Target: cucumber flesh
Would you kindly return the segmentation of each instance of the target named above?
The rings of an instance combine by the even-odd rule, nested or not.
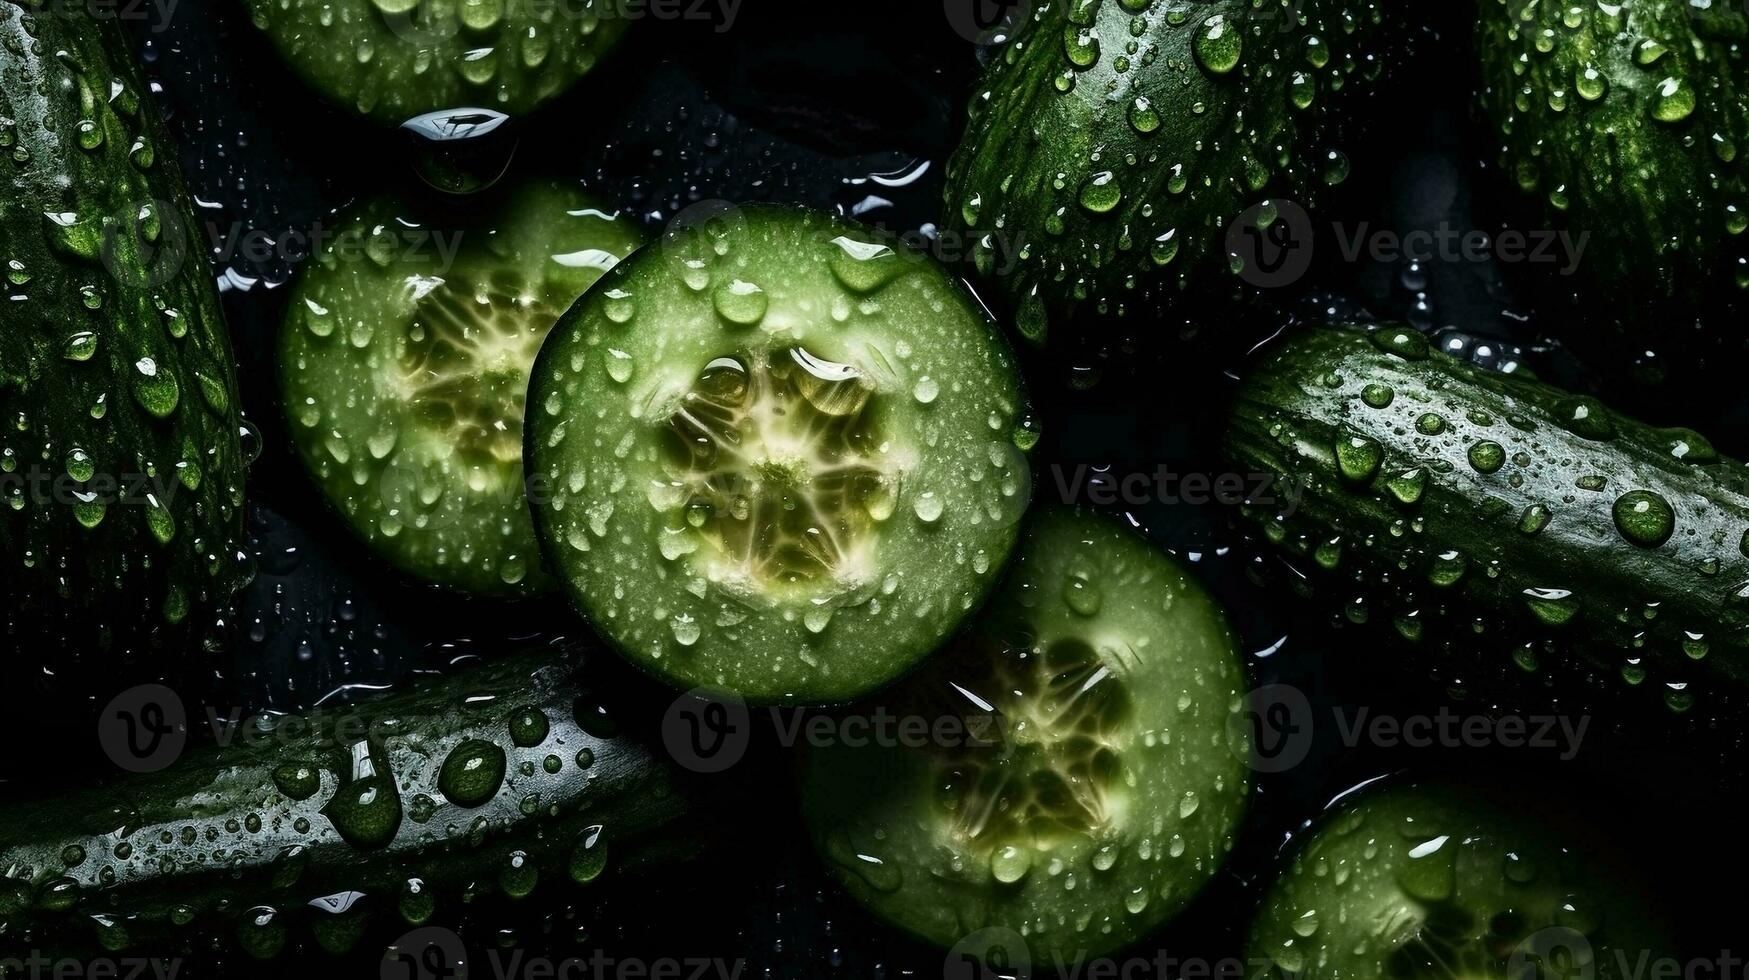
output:
[[[1251,786],[1246,753],[1229,739],[1246,684],[1232,635],[1218,606],[1175,561],[1103,516],[1049,508],[1035,515],[1006,584],[959,641],[912,677],[859,710],[870,731],[923,731],[951,733],[938,740],[832,744],[810,748],[802,767],[801,794],[814,842],[850,893],[878,916],[942,946],[954,946],[978,931],[996,926],[1021,935],[1036,964],[1114,949],[1145,935],[1183,909],[1220,868],[1236,837]]]
[[[579,609],[626,657],[678,685],[728,690],[755,702],[839,702],[890,682],[930,653],[984,597],[1000,575],[1031,493],[1026,455],[1037,435],[1014,357],[977,301],[936,265],[883,234],[830,215],[792,208],[748,205],[700,227],[678,228],[612,270],[566,314],[543,347],[531,381],[525,457],[540,541]]]
[[[542,569],[523,482],[522,431],[530,369],[545,337],[559,317],[602,273],[641,244],[641,230],[572,187],[535,181],[521,186],[483,212],[447,206],[440,215],[394,200],[371,201],[352,214],[296,285],[278,343],[281,392],[298,454],[332,505],[373,551],[409,575],[474,594],[514,597],[548,590],[556,584]]]
[[[1672,962],[1673,943],[1656,907],[1599,837],[1524,795],[1431,781],[1374,786],[1340,804],[1321,821],[1264,900],[1251,931],[1250,960],[1274,976],[1304,977],[1308,980],[1414,980],[1444,978],[1582,976],[1626,980],[1644,962]]]

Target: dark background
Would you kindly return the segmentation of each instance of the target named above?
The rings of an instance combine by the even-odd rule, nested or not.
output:
[[[944,168],[978,64],[978,50],[934,0],[793,5],[747,0],[728,31],[710,23],[646,22],[578,89],[464,163],[482,173],[543,171],[576,178],[657,228],[688,204],[707,199],[788,201],[843,210],[902,233],[936,218]],[[502,651],[512,640],[587,633],[563,602],[475,603],[399,580],[351,539],[301,472],[281,421],[270,358],[294,261],[215,253],[249,418],[262,434],[263,451],[251,474],[253,548],[258,564],[229,664],[215,679],[214,702],[285,711],[362,695]],[[1261,776],[1249,825],[1233,860],[1191,910],[1149,943],[1181,958],[1241,956],[1244,928],[1290,837],[1342,790],[1384,772],[1466,770],[1492,785],[1517,782],[1527,812],[1555,805],[1589,807],[1606,833],[1647,863],[1694,951],[1714,951],[1743,937],[1742,783],[1703,754],[1612,738],[1597,725],[1577,760],[1560,763],[1550,751],[1347,750],[1326,730],[1305,763],[1284,774]],[[723,812],[706,861],[660,875],[604,880],[580,898],[537,894],[508,934],[497,911],[482,911],[466,932],[470,944],[647,957],[744,957],[743,977],[935,977],[944,958],[864,914],[835,887],[806,843],[789,785],[789,759],[765,732],[747,761],[716,779]],[[238,229],[284,236],[327,223],[351,203],[379,191],[418,189],[437,169],[414,137],[382,130],[329,106],[291,77],[233,0],[183,0],[169,23],[133,25],[203,219],[218,239]],[[1256,329],[1238,324],[1205,354],[1157,356],[1145,335],[1050,356],[1027,353],[1029,380],[1045,421],[1037,496],[1056,496],[1050,463],[1221,472],[1211,446],[1222,401]],[[1386,633],[1346,626],[1323,605],[1298,603],[1250,581],[1270,565],[1216,507],[1158,506],[1130,510],[1129,519],[1192,566],[1230,608],[1257,683],[1289,682],[1309,693],[1322,719],[1337,704],[1430,713],[1447,699],[1442,685],[1399,663]],[[1467,39],[1461,26],[1433,24],[1365,142],[1346,148],[1356,170],[1333,214],[1387,228],[1488,227],[1491,152],[1469,113]],[[1485,358],[1519,360],[1582,388],[1599,378],[1540,337],[1542,327],[1492,263],[1343,263],[1324,250],[1303,312],[1333,307],[1407,319]],[[1695,417],[1677,404],[1666,419],[1706,431],[1725,453],[1745,457],[1741,405]],[[375,953],[366,949],[343,964],[290,958],[282,968],[375,976]],[[220,959],[204,968],[230,976],[245,965]],[[661,703],[665,695],[649,684],[631,696]],[[1666,407],[1654,399],[1635,407],[1654,416]]]

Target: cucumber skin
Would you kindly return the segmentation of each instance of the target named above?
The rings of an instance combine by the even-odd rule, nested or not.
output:
[[[1287,554],[1312,561],[1292,563],[1303,575],[1332,564],[1341,601],[1358,597],[1372,609],[1367,618],[1393,619],[1400,635],[1446,653],[1482,650],[1487,663],[1502,667],[1582,655],[1576,665],[1618,687],[1644,670],[1638,688],[1660,691],[1671,709],[1730,701],[1749,676],[1749,559],[1741,545],[1749,522],[1749,479],[1735,461],[1682,462],[1667,447],[1682,440],[1700,460],[1712,455],[1703,438],[1686,430],[1656,429],[1588,405],[1611,420],[1619,433],[1612,441],[1589,441],[1555,420],[1572,409],[1571,396],[1531,378],[1495,373],[1432,350],[1409,328],[1385,327],[1373,338],[1404,337],[1415,359],[1387,352],[1365,334],[1347,329],[1309,330],[1284,342],[1251,371],[1237,395],[1226,436],[1227,455],[1239,467],[1275,473],[1304,489],[1300,505],[1244,509]],[[1618,532],[1613,509],[1619,494],[1640,489],[1658,492],[1675,510],[1675,533],[1656,549],[1635,545]],[[1358,485],[1343,477],[1334,456],[1337,438],[1373,439],[1384,451],[1377,477]],[[1526,589],[1568,589],[1579,608],[1563,625],[1550,625],[1527,604]],[[1418,505],[1401,504],[1384,481],[1419,467],[1427,479]],[[1468,447],[1482,440],[1504,446],[1505,463],[1490,475],[1471,466]],[[1428,576],[1449,550],[1464,557],[1468,571],[1452,586],[1435,586]],[[1552,511],[1549,523],[1534,535],[1519,530],[1525,509],[1540,504]],[[1386,409],[1371,408],[1361,397],[1367,385],[1389,385],[1395,396]],[[1442,417],[1445,431],[1430,437],[1416,428],[1426,412]],[[1601,491],[1581,489],[1576,481],[1589,475],[1606,478]],[[1699,660],[1684,649],[1684,642],[1707,645]]]
[[[76,517],[73,501],[43,482],[41,497],[27,484],[5,486],[9,506],[0,507],[0,628],[15,642],[0,673],[39,683],[46,667],[69,696],[112,685],[118,664],[198,648],[220,610],[248,576],[243,557],[243,457],[232,354],[192,205],[175,163],[173,145],[137,73],[117,18],[87,16],[77,4],[35,14],[17,0],[0,0],[0,136],[10,137],[0,156],[0,411],[7,419],[0,440],[7,474],[66,478],[73,449],[86,453],[96,481],[115,480],[114,491],[137,496],[109,503],[99,524],[89,530]],[[178,394],[173,410],[160,419],[135,394],[148,356],[159,379],[174,378]],[[160,512],[141,501],[133,475],[142,473],[173,524],[173,536],[162,544],[147,518]],[[148,203],[159,209],[158,241],[146,248],[137,213]],[[95,337],[96,349],[84,362],[67,357],[69,339],[83,331]],[[48,215],[75,215],[79,225],[62,245]],[[95,123],[103,143],[90,150],[80,145],[80,121]],[[101,399],[102,419],[91,417]]]
[[[1340,103],[1376,90],[1385,67],[1385,34],[1407,34],[1394,24],[1396,0],[1243,0],[1213,0],[1186,7],[1163,0],[1037,0],[1031,15],[993,59],[971,100],[968,127],[948,166],[943,229],[972,244],[973,261],[987,280],[1008,263],[1016,263],[997,283],[1014,305],[1021,335],[1041,342],[1050,324],[1069,320],[1075,309],[1140,319],[1191,291],[1210,298],[1251,291],[1229,265],[1227,227],[1252,205],[1288,198],[1312,211],[1329,189],[1321,168],[1347,135]],[[1245,27],[1241,64],[1219,77],[1201,69],[1191,46],[1202,25],[1214,16]],[[1124,196],[1115,210],[1095,215],[1077,203],[1081,189],[1096,173],[1113,172]],[[1065,51],[1065,35],[1093,29],[1101,41],[1097,62],[1076,70]],[[1144,135],[1132,125],[1129,111],[1140,94],[1160,117],[1158,128]],[[1308,109],[1296,109],[1289,94],[1299,73],[1316,80],[1317,97]],[[1320,70],[1305,59],[1307,38],[1320,38],[1330,58]],[[1151,254],[1156,239],[1171,232],[1177,255],[1162,265]],[[1067,94],[1054,87],[1065,72],[1076,80]],[[1175,175],[1185,181],[1179,193],[1170,190]],[[1119,57],[1131,63],[1126,72],[1114,66]],[[1146,25],[1133,41],[1130,24]],[[1053,232],[1052,215],[1061,215],[1061,229]]]
[[[399,14],[387,14],[373,0],[294,0],[244,0],[255,28],[265,33],[284,61],[300,78],[336,104],[385,126],[400,126],[427,113],[466,112],[477,106],[518,118],[544,106],[574,86],[611,55],[631,24],[616,10],[600,15],[606,4],[509,4],[498,3],[499,15],[492,26],[479,31],[463,23],[458,4],[416,3]],[[463,68],[478,63],[481,51],[493,70],[483,83],[467,78]],[[362,49],[375,52],[368,60],[357,56]],[[578,9],[590,9],[587,19],[575,16]]]
[[[1591,233],[1573,293],[1586,316],[1566,318],[1575,342],[1594,342],[1599,323],[1636,355],[1650,345],[1688,359],[1696,354],[1695,341],[1742,340],[1742,316],[1749,311],[1749,240],[1740,227],[1749,198],[1744,156],[1749,153],[1749,69],[1742,46],[1749,40],[1749,20],[1741,3],[1719,3],[1702,12],[1685,0],[1624,0],[1613,18],[1597,5],[1535,0],[1483,0],[1476,40],[1483,75],[1480,103],[1495,132],[1501,180],[1521,192],[1526,222]],[[1677,79],[1696,100],[1691,116],[1672,123],[1653,116],[1666,79]],[[1595,100],[1582,96],[1575,79],[1595,68],[1607,90]],[[1637,49],[1642,39],[1654,39],[1668,49],[1650,65],[1638,65]],[[1565,93],[1566,107],[1558,112],[1549,105],[1554,92]],[[1574,10],[1584,15],[1580,27],[1568,27],[1564,20]],[[1559,209],[1549,199],[1558,191],[1568,199]]]
[[[316,899],[356,890],[369,918],[403,918],[396,905],[404,882],[419,877],[437,904],[432,923],[448,922],[465,896],[496,890],[512,853],[523,851],[548,895],[555,879],[569,880],[569,862],[581,839],[601,827],[598,844],[614,869],[684,855],[696,844],[673,828],[693,806],[669,764],[627,737],[597,738],[574,718],[585,690],[573,676],[576,649],[564,645],[522,652],[356,709],[310,715],[308,732],[281,740],[243,740],[191,754],[161,771],[95,790],[4,806],[0,817],[0,960],[11,950],[148,948],[154,953],[194,943],[235,942],[252,955],[265,958],[277,953],[272,937],[248,921],[266,906],[294,943],[310,928],[287,918]],[[378,774],[385,762],[399,787],[402,817],[385,847],[357,847],[345,840],[323,812],[354,755],[333,738],[352,739],[362,730],[382,734],[371,741]],[[504,749],[507,775],[496,794],[479,808],[449,804],[436,788],[437,773],[452,747],[479,738]],[[303,801],[288,798],[274,782],[276,767],[311,764],[321,771],[321,789]],[[525,749],[514,742],[506,719],[527,706],[541,710],[551,727],[543,742]],[[417,823],[407,811],[417,792],[437,801],[430,818]],[[43,897],[58,886],[73,904],[60,911],[43,908]],[[115,859],[118,827],[130,827],[131,859]],[[93,915],[114,919],[126,933],[101,934]],[[523,814],[519,802],[531,791],[541,798],[536,815]],[[61,856],[71,845],[84,849],[85,860],[70,868]],[[550,754],[563,762],[558,774],[548,774],[541,763]],[[178,908],[193,910],[191,923],[173,924]],[[574,760],[585,748],[594,755],[587,769]],[[533,764],[532,777],[518,773],[524,763]],[[310,908],[312,923],[327,914]]]

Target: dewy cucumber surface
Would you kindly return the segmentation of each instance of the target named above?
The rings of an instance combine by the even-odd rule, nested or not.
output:
[[[1721,457],[1704,437],[1688,429],[1656,429],[1618,415],[1591,397],[1572,395],[1527,377],[1492,372],[1431,349],[1423,334],[1388,324],[1369,333],[1350,329],[1306,330],[1280,344],[1249,372],[1232,411],[1226,443],[1231,460],[1245,469],[1278,474],[1305,491],[1293,506],[1248,508],[1270,541],[1305,561],[1301,572],[1328,571],[1352,619],[1369,618],[1430,649],[1488,650],[1487,660],[1514,673],[1534,674],[1573,658],[1612,687],[1645,688],[1677,712],[1730,697],[1749,677],[1749,486],[1740,463]]]
[[[1342,802],[1319,823],[1265,898],[1251,931],[1251,975],[1312,980],[1420,980],[1424,978],[1559,977],[1625,978],[1643,975],[1648,963],[1679,966],[1658,909],[1627,877],[1602,840],[1551,814],[1549,803],[1525,786],[1518,790],[1416,781],[1369,787]]]
[[[1246,253],[1229,251],[1228,228],[1244,215],[1265,236],[1287,202],[1308,209],[1350,173],[1343,142],[1344,103],[1366,98],[1383,71],[1383,54],[1406,36],[1386,18],[1395,0],[1213,0],[1041,0],[994,58],[971,103],[969,126],[948,168],[944,231],[964,236],[983,275],[994,278],[1016,307],[1020,333],[1041,340],[1050,322],[1091,310],[1109,317],[1144,316],[1183,291],[1219,294],[1241,284]]]
[[[346,949],[374,922],[394,935],[412,925],[453,922],[465,905],[487,895],[539,901],[595,879],[604,869],[659,856],[663,831],[691,808],[668,763],[605,724],[575,647],[562,645],[526,651],[357,708],[277,718],[272,729],[248,725],[227,745],[196,750],[157,772],[77,794],[0,804],[0,951],[106,949],[159,953],[218,944],[264,959],[295,948]]]
[[[1574,3],[1561,0],[1482,0],[1476,39],[1482,70],[1482,104],[1496,132],[1500,178],[1522,193],[1534,220],[1584,236],[1584,252],[1573,287],[1583,308],[1603,318],[1580,320],[1589,326],[1611,322],[1642,352],[1650,345],[1661,355],[1688,356],[1701,336],[1695,327],[1740,338],[1749,280],[1749,172],[1741,155],[1749,148],[1749,60],[1749,12],[1739,3],[1674,0],[1624,0],[1618,3]]]
[[[1018,934],[1036,965],[1111,950],[1142,937],[1180,911],[1215,874],[1232,846],[1251,786],[1246,757],[1227,737],[1247,684],[1222,610],[1178,564],[1106,517],[1054,509],[1036,514],[1004,587],[952,648],[862,711],[895,718],[894,731],[916,718],[948,736],[921,744],[876,741],[815,746],[806,753],[801,780],[804,811],[819,850],[850,893],[884,919],[946,947],[990,928]],[[1007,949],[1011,962],[1021,962],[1022,950]]]
[[[931,652],[981,600],[1000,575],[1032,488],[1026,453],[1038,437],[1012,354],[975,298],[931,261],[873,230],[828,215],[783,206],[729,208],[703,224],[677,228],[611,271],[559,322],[542,350],[530,385],[526,456],[536,524],[545,552],[581,611],[629,658],[677,684],[727,690],[752,701],[843,701],[891,681]]]
[[[283,401],[299,455],[334,507],[373,551],[411,575],[478,595],[520,595],[552,587],[541,566],[523,483],[523,414],[530,369],[547,332],[578,295],[641,242],[639,226],[603,210],[582,192],[553,182],[524,184],[485,213],[468,216],[452,205],[428,214],[390,199],[371,202],[353,214],[297,283],[280,337],[279,366]]]
[[[14,679],[111,677],[119,664],[198,653],[220,610],[248,575],[242,549],[244,464],[232,354],[198,229],[166,132],[132,64],[129,48],[114,18],[90,18],[81,11],[0,1],[0,415],[0,606],[10,650],[4,670]]]
[[[388,125],[400,125],[429,114],[482,108],[514,117],[528,113],[570,88],[610,53],[628,24],[608,3],[483,0],[246,0],[253,21],[303,80],[334,102]]]

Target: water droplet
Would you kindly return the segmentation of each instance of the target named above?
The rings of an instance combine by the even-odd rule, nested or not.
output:
[[[453,748],[441,766],[436,787],[450,803],[462,807],[471,808],[483,805],[495,796],[502,784],[506,768],[506,757],[503,749],[495,743],[481,739],[473,738],[463,741]]]
[[[1506,454],[1504,448],[1498,443],[1491,441],[1482,441],[1472,445],[1468,451],[1468,459],[1471,466],[1477,471],[1484,474],[1494,474],[1504,465]]]
[[[1343,478],[1353,483],[1368,483],[1375,477],[1383,461],[1383,449],[1377,441],[1365,436],[1349,434],[1337,436],[1334,448],[1338,469]]]
[[[913,511],[920,520],[927,524],[932,524],[939,520],[944,510],[944,501],[934,491],[918,494],[913,501]]]
[[[743,327],[755,326],[763,320],[769,308],[769,296],[756,284],[738,279],[717,286],[712,295],[713,305],[718,315],[727,323]]]
[[[1623,494],[1617,499],[1612,509],[1615,523],[1623,538],[1640,547],[1654,548],[1666,543],[1675,531],[1675,514],[1669,502],[1655,492],[1644,490],[1634,490]]]
[[[1199,27],[1192,44],[1194,56],[1203,69],[1211,74],[1222,75],[1229,73],[1239,64],[1242,53],[1242,37],[1240,24],[1231,21],[1223,14],[1216,14],[1205,19]]]
[[[1080,188],[1078,201],[1085,210],[1097,214],[1107,213],[1115,209],[1122,200],[1122,191],[1114,173],[1110,171],[1102,171],[1091,176]]]

